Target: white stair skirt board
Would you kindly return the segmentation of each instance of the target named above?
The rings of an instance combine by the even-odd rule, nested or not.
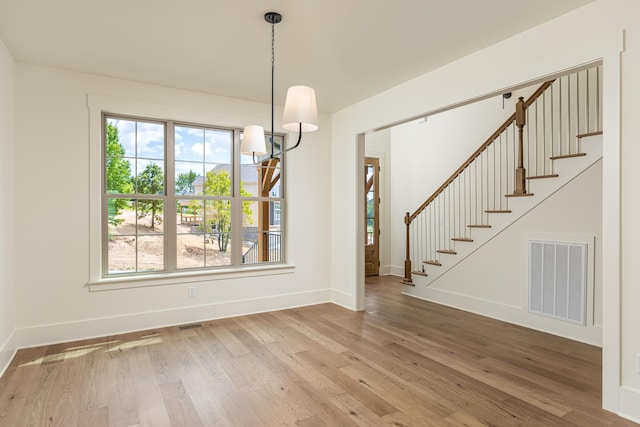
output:
[[[568,322],[586,325],[587,244],[540,241],[529,241],[529,312],[543,315]]]

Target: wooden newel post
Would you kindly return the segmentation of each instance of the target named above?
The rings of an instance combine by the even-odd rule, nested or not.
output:
[[[410,250],[410,224],[411,222],[410,215],[407,211],[404,220],[406,227],[406,258],[404,264],[404,282],[408,283],[412,283],[411,269]]]
[[[516,125],[519,131],[518,152],[518,165],[515,176],[515,185],[514,194],[526,194],[526,171],[524,167],[524,150],[523,129],[526,124],[526,112],[524,98],[521,96],[516,104]]]

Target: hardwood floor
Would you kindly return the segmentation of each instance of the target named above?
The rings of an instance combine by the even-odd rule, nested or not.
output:
[[[0,381],[0,426],[260,426],[283,425],[310,426],[525,426],[636,426],[601,409],[601,352],[598,348],[400,295],[398,278],[368,278],[365,312],[354,312],[329,304],[206,322],[200,327],[181,329],[173,327],[71,343],[21,350]]]

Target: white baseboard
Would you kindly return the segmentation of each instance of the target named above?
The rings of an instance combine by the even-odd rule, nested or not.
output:
[[[16,331],[14,330],[10,335],[6,341],[0,346],[0,378],[2,376],[9,366],[15,355],[17,351],[16,338]]]
[[[331,289],[331,302],[344,308],[351,310],[355,310],[354,305],[353,307],[354,301],[353,295],[345,292],[334,289]]]
[[[404,277],[404,267],[400,266],[391,265],[390,267],[389,265],[389,274],[401,277]]]
[[[383,265],[385,266],[381,266],[379,270],[379,274],[380,276],[384,276],[392,274],[391,272],[392,266],[388,265]]]
[[[634,422],[640,424],[640,390],[632,389],[628,387],[620,387],[620,393],[619,416]]]
[[[279,295],[263,298],[248,299],[150,312],[144,312],[104,318],[88,319],[72,322],[34,326],[34,327],[19,328],[16,332],[16,348],[25,348],[94,338],[137,331],[237,316],[246,315],[331,302],[331,289],[323,289],[314,291]]]
[[[432,287],[421,287],[417,284],[416,289],[412,289],[411,293],[403,292],[403,294],[458,309],[514,324],[528,328],[597,346],[602,347],[602,327],[592,326],[587,328],[549,318],[528,313],[525,308],[470,296]]]

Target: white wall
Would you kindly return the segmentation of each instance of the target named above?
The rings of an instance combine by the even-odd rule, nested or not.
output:
[[[361,264],[362,252],[357,243],[361,237],[356,222],[359,216],[361,152],[358,135],[364,132],[492,94],[500,94],[507,88],[536,81],[591,62],[604,60],[604,114],[603,213],[603,404],[608,410],[640,419],[640,375],[635,370],[635,358],[640,352],[640,336],[637,332],[640,314],[635,305],[640,299],[640,272],[635,266],[638,252],[635,237],[640,235],[640,224],[636,219],[640,204],[636,189],[635,162],[640,155],[635,124],[640,116],[640,105],[635,101],[640,93],[640,29],[640,3],[635,0],[600,0],[361,102],[332,115],[333,143],[332,170],[332,278],[333,296],[337,302],[356,309],[361,307],[363,276]]]
[[[16,345],[14,337],[16,322],[15,306],[16,302],[15,289],[14,250],[15,237],[14,232],[14,93],[14,62],[4,43],[0,39],[0,375],[15,353]]]
[[[330,299],[328,273],[329,257],[326,230],[332,226],[328,221],[330,201],[326,180],[327,166],[330,160],[330,126],[327,117],[320,117],[320,130],[304,136],[301,147],[289,153],[287,166],[288,204],[288,251],[293,270],[283,270],[286,274],[252,277],[227,276],[224,280],[211,280],[206,276],[199,276],[188,283],[91,292],[87,284],[90,279],[90,255],[94,250],[89,236],[95,231],[96,194],[89,191],[90,180],[101,172],[90,155],[100,150],[91,134],[89,102],[99,99],[108,100],[110,105],[135,106],[138,113],[165,118],[191,118],[194,122],[241,127],[247,123],[268,125],[270,109],[265,105],[126,81],[23,64],[16,64],[16,143],[15,162],[20,178],[16,183],[15,205],[17,213],[15,224],[19,237],[16,242],[16,260],[18,289],[17,334],[19,346],[29,346],[152,327],[323,302]],[[196,286],[196,299],[187,299],[187,286]]]

